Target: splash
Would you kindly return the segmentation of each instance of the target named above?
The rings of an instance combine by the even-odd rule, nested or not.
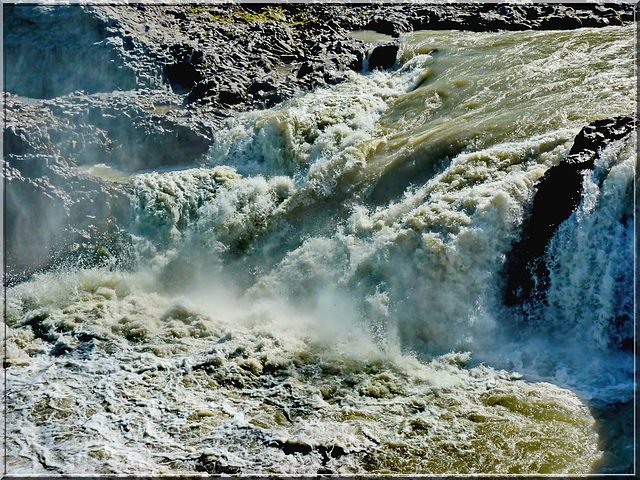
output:
[[[634,363],[632,343],[634,336],[634,274],[635,270],[634,205],[633,200],[636,154],[636,137],[631,135],[625,139],[615,142],[602,151],[593,170],[585,174],[583,197],[579,208],[559,227],[546,250],[545,257],[549,271],[549,285],[543,300],[532,303],[524,314],[512,314],[518,329],[509,333],[518,342],[506,341],[506,347],[496,350],[518,370],[529,374],[531,379],[544,380],[570,388],[585,397],[610,402],[632,400],[634,393]]]
[[[20,378],[12,378],[9,393],[9,449],[26,453],[9,459],[9,469],[16,473],[87,473],[164,474],[193,472],[263,474],[309,472],[353,474],[422,472],[453,473],[582,472],[599,456],[591,417],[583,404],[571,393],[549,384],[528,385],[513,375],[485,367],[466,368],[469,354],[449,354],[426,363],[394,351],[382,351],[361,328],[345,327],[341,318],[319,318],[284,303],[269,301],[250,304],[219,291],[207,301],[198,295],[168,298],[157,294],[151,278],[96,271],[66,276],[44,275],[14,290],[8,306],[9,362],[24,373]],[[575,445],[575,436],[588,440]]]

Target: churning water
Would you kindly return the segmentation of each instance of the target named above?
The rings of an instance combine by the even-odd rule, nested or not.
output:
[[[504,259],[517,238],[537,180],[566,155],[577,132],[590,121],[635,111],[634,29],[630,26],[588,30],[508,33],[422,32],[403,35],[399,61],[391,72],[354,73],[342,84],[297,97],[275,108],[238,115],[217,135],[206,165],[180,171],[131,175],[135,218],[125,228],[132,234],[139,267],[133,270],[67,268],[40,274],[7,290],[7,465],[9,473],[115,473],[156,474],[193,472],[287,474],[342,473],[589,473],[602,455],[587,401],[624,402],[633,398],[634,353],[619,347],[624,339],[633,338],[635,138],[611,143],[585,179],[582,204],[560,227],[547,250],[550,284],[546,302],[523,309],[502,304]]]

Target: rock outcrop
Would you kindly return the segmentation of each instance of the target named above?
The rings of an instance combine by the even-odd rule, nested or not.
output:
[[[507,305],[519,304],[532,298],[543,296],[548,282],[548,272],[544,258],[545,249],[559,225],[573,213],[581,201],[585,171],[593,169],[595,161],[600,151],[613,141],[625,137],[637,129],[637,115],[633,114],[609,119],[598,120],[584,127],[576,137],[567,157],[559,164],[549,169],[536,185],[536,191],[531,210],[527,220],[523,226],[521,237],[510,254],[507,262],[508,278],[505,299]]]
[[[371,71],[378,69],[384,70],[392,68],[396,62],[399,46],[398,44],[390,43],[377,46],[372,50],[368,58],[368,67]]]
[[[5,157],[5,253],[6,266],[5,279],[9,284],[25,278],[35,271],[57,264],[68,262],[90,266],[97,265],[122,265],[131,259],[129,254],[130,240],[119,227],[129,216],[129,200],[125,189],[116,187],[92,175],[86,174],[57,161],[56,157],[28,154],[20,156],[10,154]]]

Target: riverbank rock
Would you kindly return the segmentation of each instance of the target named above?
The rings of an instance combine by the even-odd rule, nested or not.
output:
[[[395,36],[406,31],[432,29],[451,29],[476,31],[573,29],[583,27],[601,27],[633,21],[633,6],[628,4],[577,4],[573,5],[551,4],[501,4],[480,3],[459,5],[453,4],[415,5],[406,10],[404,5],[370,6],[374,13],[374,18],[384,18],[380,21],[370,21],[367,25],[370,29]]]
[[[10,284],[24,279],[37,271],[67,262],[75,264],[112,266],[123,265],[131,259],[128,250],[131,241],[119,226],[128,222],[130,214],[129,199],[125,189],[116,187],[92,175],[84,174],[57,161],[56,157],[30,154],[20,155],[5,155],[5,281]]]
[[[543,257],[546,248],[559,225],[573,213],[580,203],[582,196],[584,172],[593,168],[599,152],[611,142],[625,137],[636,130],[638,119],[636,114],[598,120],[584,127],[577,135],[567,157],[559,164],[550,168],[536,185],[536,191],[531,210],[523,226],[521,237],[508,257],[507,267],[508,277],[505,299],[507,305],[519,304],[532,298],[543,296],[548,282],[548,271]]]

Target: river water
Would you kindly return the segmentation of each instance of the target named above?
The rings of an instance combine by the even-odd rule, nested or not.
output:
[[[238,115],[217,133],[206,164],[184,170],[109,176],[130,186],[135,215],[124,228],[134,237],[135,269],[59,267],[6,290],[7,354],[7,470],[12,474],[61,473],[173,474],[194,472],[260,474],[533,473],[581,474],[595,471],[605,453],[589,403],[619,404],[634,399],[634,357],[620,345],[634,334],[634,212],[635,138],[613,142],[585,177],[583,200],[577,211],[560,226],[546,253],[551,275],[546,302],[522,308],[503,305],[505,257],[518,237],[537,179],[566,155],[578,130],[591,121],[635,111],[634,29],[630,26],[568,31],[495,33],[417,32],[402,36],[399,59],[394,70],[353,73],[342,84],[299,96],[275,108]],[[622,455],[619,472],[630,467]]]

